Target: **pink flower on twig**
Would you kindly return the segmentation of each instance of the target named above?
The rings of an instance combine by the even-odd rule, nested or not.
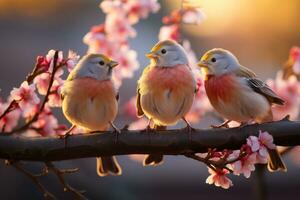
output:
[[[40,100],[35,92],[35,85],[33,84],[28,85],[27,81],[25,81],[21,84],[20,88],[15,88],[11,91],[10,96],[11,94],[10,98],[11,100],[15,100],[19,102],[19,106],[21,110],[24,117],[32,116],[32,115],[36,110],[37,105],[39,104]]]
[[[250,152],[250,154],[248,154],[242,157],[237,161],[231,164],[232,169],[234,174],[236,175],[245,174],[243,175],[247,178],[249,178],[251,174],[251,172],[255,170],[255,168],[254,163],[255,165],[257,161],[256,156],[256,154],[254,154]],[[236,150],[227,158],[232,159],[234,159],[239,157],[240,155],[240,150]]]
[[[0,131],[7,132],[11,131],[17,126],[19,118],[20,118],[21,112],[19,108],[15,108],[15,109],[6,114],[2,119],[1,117],[0,124]],[[0,101],[0,115],[2,114],[9,105],[6,103],[1,103]]]
[[[234,186],[233,185],[232,181],[225,175],[229,174],[229,171],[226,169],[219,169],[213,170],[210,168],[208,168],[208,173],[209,171],[210,175],[206,180],[206,183],[209,184],[213,184],[218,187],[223,187],[221,188],[227,189],[232,186]]]

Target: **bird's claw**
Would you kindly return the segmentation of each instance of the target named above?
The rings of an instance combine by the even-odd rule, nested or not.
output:
[[[219,125],[211,125],[211,128],[229,128],[229,124],[228,126],[229,122],[231,122],[231,120],[228,120]]]
[[[64,135],[60,135],[59,138],[64,140],[65,149],[67,146],[67,140],[70,136],[74,135],[69,131],[67,131]]]

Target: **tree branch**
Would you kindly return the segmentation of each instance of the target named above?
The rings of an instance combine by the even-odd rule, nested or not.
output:
[[[51,193],[47,190],[39,180],[39,177],[43,176],[47,173],[43,172],[37,175],[33,174],[25,169],[24,168],[18,161],[8,161],[8,164],[12,166],[16,169],[21,172],[33,181],[38,188],[42,193],[46,200],[47,199],[56,200],[57,198]]]
[[[44,163],[46,164],[47,168],[55,174],[59,180],[62,185],[65,192],[70,192],[74,195],[75,199],[87,199],[82,193],[85,191],[79,191],[69,185],[66,181],[64,175],[70,173],[74,173],[78,171],[79,169],[80,168],[68,169],[62,170],[55,167],[53,163],[49,162]]]
[[[218,150],[229,149],[239,149],[242,145],[246,143],[246,138],[250,135],[258,136],[259,130],[266,131],[273,135],[275,144],[282,146],[291,146],[300,145],[300,122],[294,122],[284,119],[284,120],[262,124],[257,124],[246,126],[242,128],[195,130],[191,135],[191,141],[185,129],[158,131],[151,131],[147,132],[143,131],[134,131],[122,130],[122,133],[117,136],[116,133],[108,132],[80,135],[76,135],[69,137],[66,147],[64,140],[59,138],[42,137],[38,138],[27,138],[17,135],[0,134],[0,159],[41,161],[56,161],[90,157],[114,155],[139,154],[160,153],[166,155],[186,155],[190,153],[202,153],[207,152],[209,148]]]

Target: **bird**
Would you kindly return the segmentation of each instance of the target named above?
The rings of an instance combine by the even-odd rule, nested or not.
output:
[[[252,122],[260,123],[273,121],[273,116],[271,108],[273,104],[284,105],[284,100],[277,95],[268,85],[258,78],[254,72],[240,64],[236,56],[229,51],[221,48],[215,48],[206,52],[201,58],[198,64],[204,76],[204,86],[209,100],[214,109],[223,117],[227,120],[222,124],[218,126],[215,126],[216,128],[227,127],[230,121],[235,121],[241,123],[241,127]],[[281,158],[277,149],[268,149],[269,157],[268,167],[269,171],[287,170],[285,165]]]
[[[191,132],[192,128],[188,121],[184,117],[190,109],[192,105],[197,88],[196,81],[189,65],[187,54],[182,46],[174,40],[163,40],[155,44],[149,53],[145,56],[150,59],[150,64],[144,69],[142,74],[138,81],[137,88],[137,96],[136,100],[137,112],[137,116],[141,118],[144,114],[149,119],[149,123],[147,127],[147,131],[152,128],[156,130],[166,130],[167,126],[176,124],[178,121],[182,120],[186,123],[189,133]],[[144,159],[143,166],[153,165],[155,166],[161,164],[163,160],[163,155],[159,154],[150,154]]]
[[[117,115],[118,109],[118,93],[112,80],[112,70],[119,64],[103,54],[87,54],[82,58],[70,73],[63,86],[61,94],[62,104],[62,110],[65,117],[72,125],[67,134],[71,132],[73,128],[77,126],[83,129],[86,133],[90,133],[94,131],[107,131],[111,126],[117,134],[119,131],[113,123]],[[99,176],[114,175],[121,175],[122,170],[115,157],[109,156],[96,157],[97,163],[97,173]]]

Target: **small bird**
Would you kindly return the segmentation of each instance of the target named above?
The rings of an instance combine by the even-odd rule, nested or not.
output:
[[[242,126],[250,122],[262,123],[272,121],[273,117],[271,108],[272,104],[284,105],[284,101],[270,89],[268,85],[255,76],[257,75],[249,69],[241,65],[238,60],[230,51],[219,48],[215,48],[205,53],[198,64],[205,76],[205,89],[210,102],[216,111],[222,116],[228,120],[219,126],[215,127],[228,127],[228,123],[231,121],[235,121],[240,122]],[[268,167],[270,171],[282,170],[286,172],[286,168],[276,148],[273,150],[269,149],[269,160]]]
[[[142,75],[138,81],[137,92],[137,115],[140,117],[144,115],[149,119],[148,131],[152,122],[152,127],[156,130],[165,130],[167,125],[175,125],[180,119],[184,120],[189,131],[192,129],[185,117],[185,116],[191,107],[197,90],[196,81],[190,68],[186,52],[182,46],[176,42],[171,40],[166,40],[158,42],[152,49],[151,52],[145,55],[150,59],[150,64],[144,70]],[[145,159],[143,165],[157,165],[161,163],[163,159],[163,155],[157,154],[150,154]]]
[[[106,56],[101,54],[88,54],[82,58],[71,72],[64,84],[62,91],[62,109],[65,116],[68,120],[73,125],[70,131],[76,126],[83,128],[88,133],[95,131],[104,131],[108,130],[110,126],[116,131],[120,131],[114,126],[113,122],[116,117],[118,110],[118,94],[111,79],[113,68],[119,64]],[[122,171],[115,157],[97,157],[97,172],[99,176],[105,176],[109,174],[116,175],[121,175]]]

